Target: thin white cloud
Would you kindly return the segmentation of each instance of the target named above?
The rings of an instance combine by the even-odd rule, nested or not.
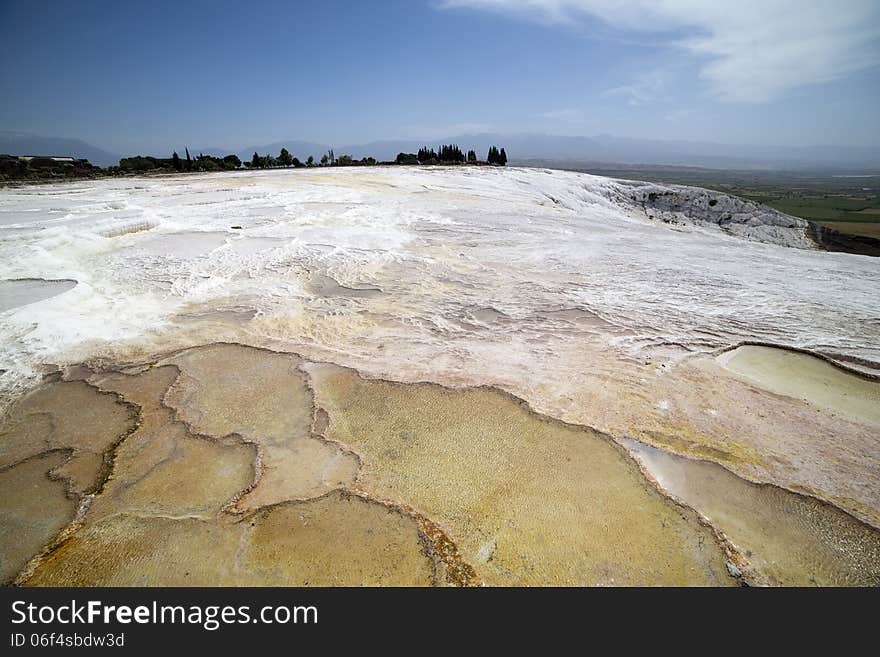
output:
[[[661,72],[659,70],[637,76],[631,83],[614,87],[601,92],[602,97],[621,97],[626,99],[628,104],[632,106],[638,106],[666,100],[665,85]]]
[[[672,47],[681,49],[702,59],[700,74],[718,96],[731,101],[761,102],[771,100],[801,86],[831,81],[880,64],[880,2],[876,0],[445,0],[440,7],[488,10],[551,24],[579,25],[590,19],[599,20],[621,30],[655,33]]]

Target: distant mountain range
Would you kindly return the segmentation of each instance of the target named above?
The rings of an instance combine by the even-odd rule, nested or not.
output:
[[[234,152],[243,160],[250,160],[254,152],[277,155],[282,146],[304,161],[311,154],[317,159],[331,147],[337,155],[347,154],[357,159],[367,156],[390,161],[400,152],[416,152],[421,145],[436,146],[442,143],[456,143],[464,150],[473,149],[483,158],[490,145],[504,146],[512,164],[527,164],[531,161],[552,162],[580,162],[691,166],[721,169],[766,169],[770,170],[827,169],[854,171],[880,171],[880,147],[816,146],[792,147],[760,145],[735,145],[694,141],[637,139],[602,135],[591,137],[520,133],[514,134],[480,133],[429,140],[384,140],[354,145],[332,145],[292,139],[237,150],[218,148],[189,148],[192,154],[224,155]],[[0,153],[16,154],[69,155],[88,159],[95,164],[106,166],[118,163],[120,157],[77,139],[52,138],[0,130]],[[168,153],[153,153],[167,158]]]

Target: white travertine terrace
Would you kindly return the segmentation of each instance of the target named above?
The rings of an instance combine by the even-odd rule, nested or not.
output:
[[[708,455],[745,476],[808,489],[876,524],[880,515],[877,428],[861,419],[817,411],[803,401],[779,397],[731,373],[706,354],[749,340],[796,347],[838,358],[880,364],[880,263],[875,258],[814,250],[799,221],[772,217],[772,227],[748,218],[726,230],[699,218],[709,212],[709,196],[720,199],[712,208],[740,207],[721,194],[695,190],[693,221],[668,224],[648,213],[639,193],[661,190],[583,174],[536,169],[386,167],[298,170],[112,179],[0,190],[0,279],[76,280],[75,288],[0,313],[1,388],[7,400],[32,381],[41,363],[65,364],[96,358],[124,359],[221,340],[266,346],[356,368],[368,376],[456,385],[495,385],[518,395],[540,411],[571,422],[585,423],[618,437],[631,436],[680,452]]]

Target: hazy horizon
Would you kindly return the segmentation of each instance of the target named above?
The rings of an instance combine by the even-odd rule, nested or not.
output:
[[[816,142],[789,145],[773,142],[752,142],[738,143],[722,140],[677,138],[643,137],[605,132],[589,134],[574,134],[524,130],[468,132],[456,134],[451,133],[427,138],[378,136],[374,138],[348,143],[332,139],[325,141],[315,140],[309,135],[297,135],[271,138],[260,142],[204,144],[200,143],[165,146],[161,148],[147,146],[141,150],[119,152],[103,144],[90,141],[73,134],[44,134],[23,130],[0,130],[0,135],[19,135],[26,137],[66,140],[80,140],[89,145],[114,154],[124,156],[139,154],[157,156],[165,156],[167,152],[178,151],[188,148],[194,155],[201,151],[207,154],[212,151],[233,153],[279,145],[309,143],[336,149],[367,146],[374,144],[408,142],[432,147],[451,140],[488,137],[542,137],[564,139],[582,139],[589,140],[604,139],[624,141],[713,145],[737,147],[743,149],[773,147],[796,149],[825,148],[861,149],[867,150],[880,149],[880,144],[840,144]],[[469,147],[466,141],[459,146]]]
[[[831,2],[697,2],[693,0],[610,2],[603,0],[427,0],[418,2],[347,3],[330,1],[315,7],[268,2],[250,10],[234,3],[155,3],[149,6],[7,1],[0,3],[0,34],[9,51],[23,54],[0,62],[0,82],[11,102],[0,108],[0,130],[80,139],[112,153],[164,152],[183,147],[239,149],[289,139],[334,144],[363,144],[379,140],[432,140],[473,133],[537,134],[592,137],[607,134],[624,138],[713,142],[732,145],[825,146],[880,146],[880,5],[854,0],[842,11]]]

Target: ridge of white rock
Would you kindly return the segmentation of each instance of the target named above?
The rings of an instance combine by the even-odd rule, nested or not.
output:
[[[809,234],[810,221],[791,216],[755,202],[719,192],[696,187],[677,185],[664,185],[631,181],[618,181],[621,187],[620,191],[626,200],[641,206],[649,219],[671,224],[715,227],[733,236],[765,243],[795,248],[816,249],[818,244]]]

